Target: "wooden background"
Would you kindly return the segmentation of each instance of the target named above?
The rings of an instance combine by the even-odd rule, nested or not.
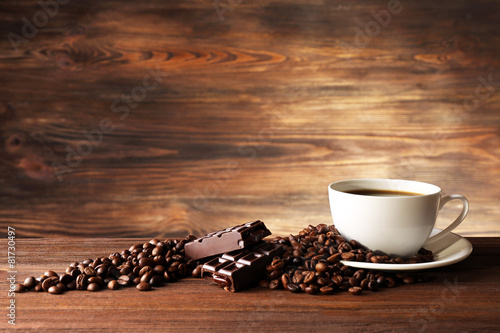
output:
[[[172,237],[203,233],[261,218],[276,235],[295,233],[309,224],[331,223],[326,186],[337,179],[376,177],[422,180],[441,186],[446,194],[459,193],[470,198],[471,214],[455,232],[469,236],[499,236],[500,164],[500,1],[401,1],[388,19],[388,1],[241,1],[237,0],[169,1],[63,1],[44,12],[36,0],[0,1],[0,224],[14,227],[19,237]],[[458,206],[447,208],[437,226],[443,226],[457,214]],[[369,35],[358,37],[359,31],[368,31]],[[380,14],[378,24],[371,12]]]

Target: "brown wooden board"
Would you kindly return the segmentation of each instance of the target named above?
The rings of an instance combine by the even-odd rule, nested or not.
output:
[[[413,179],[440,185],[446,194],[457,193],[467,196],[472,204],[469,217],[456,231],[463,235],[500,235],[499,137],[500,129],[500,3],[496,1],[402,1],[395,8],[392,1],[354,1],[334,2],[283,0],[265,2],[216,0],[124,2],[120,1],[64,1],[56,8],[43,9],[36,0],[1,1],[0,7],[0,226],[15,226],[19,237],[177,237],[192,233],[198,236],[251,220],[262,219],[275,235],[294,233],[309,224],[330,223],[326,186],[340,179],[372,177]],[[447,208],[437,226],[444,227],[458,213]]]

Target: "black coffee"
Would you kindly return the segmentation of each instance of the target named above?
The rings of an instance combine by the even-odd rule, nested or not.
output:
[[[370,189],[354,189],[356,190],[345,191],[345,193],[355,194],[357,195],[374,196],[393,197],[412,196],[416,196],[421,195],[423,194],[411,192],[397,191],[386,190]]]

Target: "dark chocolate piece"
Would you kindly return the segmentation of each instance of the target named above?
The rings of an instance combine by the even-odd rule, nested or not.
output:
[[[247,249],[237,250],[224,254],[220,257],[215,258],[203,265],[202,270],[202,277],[210,276],[219,286],[227,291],[233,292],[242,290],[256,283],[260,280],[265,277],[266,266],[271,263],[274,257],[282,255],[284,251],[283,245],[264,242],[262,242]]]
[[[207,234],[191,242],[185,244],[184,248],[185,252],[185,256],[187,260],[193,259],[194,260],[200,259],[243,248],[261,241],[265,237],[271,234],[262,221],[258,220]]]

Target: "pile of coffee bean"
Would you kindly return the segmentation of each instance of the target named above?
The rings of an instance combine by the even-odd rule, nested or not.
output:
[[[400,258],[391,258],[387,256],[375,255],[373,251],[365,249],[354,240],[348,241],[340,234],[333,225],[320,224],[316,226],[310,226],[302,231],[297,235],[291,235],[287,238],[277,237],[272,241],[285,246],[285,253],[280,257],[276,257],[266,268],[266,279],[260,281],[259,285],[273,290],[282,288],[294,292],[305,292],[309,294],[331,294],[338,290],[345,290],[354,295],[359,295],[365,290],[375,291],[381,288],[390,288],[402,284],[408,284],[416,282],[422,278],[403,274],[392,274],[362,269],[354,269],[342,264],[340,260],[395,264],[424,262],[433,261],[432,252],[422,249],[417,256],[404,260]]]
[[[146,291],[166,283],[174,282],[189,275],[198,264],[192,261],[186,261],[184,254],[184,245],[197,237],[190,235],[181,240],[171,239],[163,241],[154,238],[145,244],[136,244],[118,253],[113,253],[106,257],[85,260],[81,262],[73,262],[67,268],[65,273],[60,275],[53,271],[47,271],[41,276],[37,278],[30,276],[21,284],[16,284],[15,291],[20,292],[31,290],[41,292],[45,291],[54,294],[60,294],[68,290],[85,290],[94,292],[106,288],[113,290],[134,285],[140,291]]]
[[[390,288],[402,284],[408,284],[420,281],[421,277],[399,274],[390,274],[377,271],[351,268],[342,264],[340,260],[398,264],[426,262],[433,260],[432,252],[422,249],[417,256],[408,259],[394,258],[374,254],[371,250],[366,250],[354,240],[348,241],[339,233],[333,225],[320,224],[315,227],[310,225],[297,235],[273,238],[270,242],[281,244],[286,248],[282,257],[276,257],[266,268],[266,279],[260,281],[259,285],[273,290],[282,288],[294,292],[305,292],[309,294],[331,294],[338,290],[345,290],[354,295],[359,295],[365,290],[375,291],[382,287]],[[113,253],[108,256],[71,263],[64,273],[60,275],[50,269],[38,278],[30,276],[24,282],[15,285],[15,292],[32,291],[60,294],[68,290],[85,290],[94,292],[105,288],[113,290],[134,285],[141,292],[190,276],[197,278],[201,277],[202,266],[199,261],[187,260],[184,255],[184,245],[197,238],[191,234],[180,240],[174,239],[161,240],[153,239],[143,244],[136,244],[120,252]]]

